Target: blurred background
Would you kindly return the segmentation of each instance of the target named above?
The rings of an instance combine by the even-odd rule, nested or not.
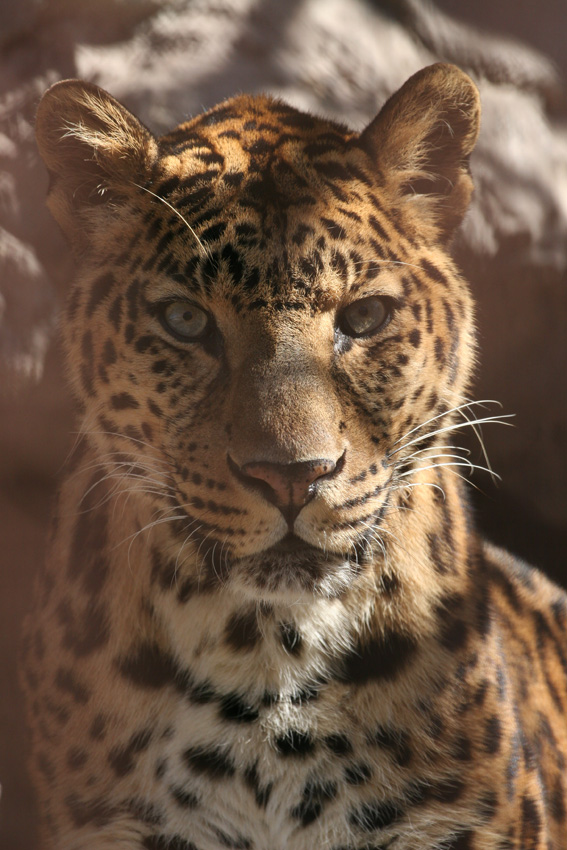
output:
[[[80,76],[107,88],[158,134],[238,91],[277,93],[294,105],[333,117],[360,129],[376,114],[386,97],[419,68],[438,60],[455,62],[475,78],[483,100],[483,127],[471,165],[477,188],[473,205],[453,249],[477,297],[481,357],[474,397],[500,400],[506,413],[516,413],[514,430],[488,426],[483,434],[493,468],[503,477],[499,487],[481,477],[472,493],[479,524],[486,535],[566,584],[567,510],[567,105],[565,96],[567,19],[566,0],[440,0],[435,4],[419,0],[0,0],[0,780],[4,788],[0,808],[0,846],[9,850],[36,850],[34,800],[25,775],[27,741],[17,683],[19,629],[43,550],[52,499],[74,429],[71,401],[65,387],[54,325],[73,272],[66,247],[43,202],[48,182],[33,142],[33,119],[40,94],[57,79]]]

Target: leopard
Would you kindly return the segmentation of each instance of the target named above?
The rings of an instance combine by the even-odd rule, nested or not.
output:
[[[41,811],[41,846],[47,850],[558,850],[567,846],[567,599],[542,573],[481,537],[468,494],[468,460],[458,436],[498,416],[468,397],[479,358],[473,296],[450,252],[474,192],[469,161],[480,129],[480,96],[474,80],[454,65],[437,62],[414,73],[360,132],[298,109],[272,96],[239,94],[158,137],[118,101],[93,83],[67,79],[50,87],[37,107],[37,145],[50,176],[47,204],[70,245],[76,271],[61,321],[61,334],[79,425],[54,513],[47,555],[24,628],[22,672],[31,736],[30,767]]]

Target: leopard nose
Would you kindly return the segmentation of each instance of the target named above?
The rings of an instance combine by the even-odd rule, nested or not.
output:
[[[232,470],[243,483],[259,491],[270,501],[277,506],[291,526],[301,510],[315,495],[317,483],[338,473],[344,464],[344,454],[336,461],[329,459],[320,459],[283,464],[264,461],[252,461],[238,467],[229,456],[229,464]]]

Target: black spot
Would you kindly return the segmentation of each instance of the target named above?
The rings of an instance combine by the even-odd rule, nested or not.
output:
[[[472,758],[472,747],[470,739],[464,734],[460,732],[455,741],[452,750],[452,756],[460,761],[470,761]]]
[[[488,822],[494,817],[498,809],[498,795],[492,790],[486,790],[480,797],[478,801],[478,812],[483,821]]]
[[[379,584],[381,592],[388,597],[392,597],[397,593],[401,586],[398,576],[394,573],[383,573],[380,577]]]
[[[176,786],[170,786],[169,790],[174,800],[181,808],[188,809],[195,809],[199,804],[199,800],[197,796],[191,792]]]
[[[238,186],[241,184],[244,177],[244,173],[239,171],[225,173],[222,178],[225,183],[230,186]],[[235,135],[238,137],[238,134]]]
[[[192,842],[187,841],[178,835],[153,835],[142,838],[142,847],[146,850],[199,850]]]
[[[484,747],[486,752],[491,755],[497,754],[500,748],[501,736],[501,727],[499,718],[494,714],[485,721],[484,740]]]
[[[115,807],[110,804],[110,802],[103,798],[89,799],[80,799],[77,794],[73,793],[65,798],[65,804],[75,827],[80,828],[88,825],[92,825],[99,828],[106,826],[111,820],[115,812]]]
[[[186,690],[188,674],[183,674],[172,656],[164,651],[156,644],[148,642],[143,642],[135,647],[130,655],[117,661],[117,666],[121,674],[128,680],[140,688],[153,689],[160,689],[171,684],[179,690]]]
[[[239,253],[230,245],[226,245],[223,250],[221,256],[227,262],[230,275],[235,286],[239,284],[243,275],[243,265]]]
[[[156,340],[156,338],[150,335],[146,335],[139,337],[136,341],[135,346],[135,350],[140,353],[145,353],[151,346]]]
[[[383,636],[373,638],[363,646],[359,645],[352,650],[345,658],[342,672],[338,676],[339,680],[356,685],[362,685],[373,680],[387,680],[395,678],[407,665],[413,657],[416,651],[416,644],[414,638],[392,631],[386,631]]]
[[[302,648],[302,639],[300,634],[292,624],[287,622],[282,622],[280,625],[280,636],[282,645],[287,652],[294,655],[299,655]]]
[[[81,704],[86,704],[90,697],[90,692],[86,686],[79,680],[72,669],[59,668],[55,677],[55,686],[63,692],[71,696],[74,701]]]
[[[136,765],[136,756],[147,749],[152,738],[152,733],[151,729],[143,729],[133,735],[125,746],[114,746],[108,756],[109,763],[118,777],[122,777],[132,772]]]
[[[68,767],[72,770],[77,770],[83,767],[87,763],[88,755],[84,749],[76,747],[73,747],[68,751],[66,759]]]
[[[247,785],[254,793],[256,803],[259,808],[265,808],[269,800],[272,790],[272,782],[262,787],[257,767],[257,762],[255,764],[247,768],[244,773],[244,778]]]
[[[410,332],[408,336],[408,340],[413,347],[418,348],[421,342],[421,334],[419,329],[415,328]]]
[[[84,657],[98,650],[108,642],[110,632],[106,607],[98,602],[91,600],[84,605],[76,602],[73,610],[64,599],[59,605],[57,611],[59,621],[63,629],[62,645],[73,652],[76,658]]]
[[[345,239],[347,235],[345,230],[340,224],[333,220],[321,217],[320,221],[327,229],[332,238],[341,240]]]
[[[81,368],[81,375],[83,387],[86,393],[91,397],[95,395],[94,382],[94,352],[91,332],[87,331],[82,337],[81,346],[81,353],[82,357]]]
[[[102,740],[105,736],[107,723],[107,719],[103,714],[99,713],[93,718],[88,735],[94,740]]]
[[[519,597],[515,586],[505,573],[504,573],[496,566],[489,562],[485,562],[485,568],[488,576],[491,582],[501,590],[509,603],[516,613],[522,612],[522,603]]]
[[[315,743],[310,734],[291,729],[281,736],[275,739],[275,745],[280,754],[284,756],[298,756],[305,757],[314,751],[315,747]]]
[[[67,319],[71,324],[76,317],[78,309],[80,300],[81,291],[76,287],[72,292],[67,305]]]
[[[44,710],[54,717],[59,725],[64,726],[69,721],[71,714],[69,710],[63,706],[55,702],[48,696],[46,696],[43,701],[44,705]],[[47,731],[42,731],[43,737],[49,740],[53,736]]]
[[[38,769],[45,777],[49,782],[53,782],[56,774],[54,765],[50,758],[45,753],[41,752],[37,754],[37,765]]]
[[[325,804],[336,797],[337,787],[335,782],[329,781],[324,783],[312,782],[307,783],[303,789],[301,802],[293,809],[291,813],[294,818],[300,821],[303,827],[307,826],[318,818],[322,812]]]
[[[567,604],[564,598],[559,598],[552,603],[551,607],[555,621],[558,626],[562,631],[567,629]]]
[[[428,796],[437,801],[443,803],[455,803],[460,797],[465,789],[465,785],[464,781],[457,777],[450,777],[435,783],[431,784],[428,790]]]
[[[172,241],[175,237],[175,232],[171,230],[166,230],[160,239],[155,248],[155,252],[158,256],[164,252],[168,247]],[[135,316],[130,315],[131,318],[135,319]]]
[[[487,679],[483,679],[480,683],[475,693],[473,698],[475,706],[481,707],[485,701],[489,686],[489,683]]]
[[[120,330],[122,315],[123,296],[119,295],[112,303],[108,311],[108,318],[116,331]]]
[[[384,242],[388,242],[389,240],[388,234],[380,223],[375,217],[374,215],[370,215],[368,220],[370,224],[373,229]]]
[[[91,316],[96,308],[109,294],[114,284],[114,277],[111,272],[107,272],[96,279],[92,285],[90,296],[86,309],[87,316]]]
[[[464,601],[463,596],[457,593],[453,593],[442,597],[437,607],[437,613],[440,623],[440,644],[449,651],[455,652],[463,648],[466,642],[468,635],[468,627],[463,617],[462,613],[464,605]]]
[[[344,769],[344,776],[345,780],[348,784],[356,786],[362,784],[370,779],[372,775],[372,771],[369,765],[363,762],[355,764],[349,765]]]
[[[422,258],[421,262],[421,266],[428,276],[432,279],[446,287],[448,286],[448,282],[446,277],[442,271],[436,266],[426,259]]]
[[[111,406],[114,410],[121,410],[131,408],[139,408],[139,402],[130,394],[126,392],[122,392],[111,396],[110,400]]]
[[[324,162],[318,162],[314,163],[315,169],[323,176],[332,181],[338,180],[347,181],[351,181],[351,174],[343,164],[337,161],[328,161]]]
[[[176,175],[168,178],[162,182],[158,184],[156,189],[156,193],[162,196],[165,196],[179,188],[180,184],[180,177]]]
[[[564,798],[564,790],[561,775],[557,775],[554,786],[550,794],[550,798],[549,802],[551,815],[557,822],[563,824],[565,821],[566,812]]]
[[[235,693],[231,693],[222,698],[220,705],[220,714],[223,719],[243,723],[250,723],[256,721],[259,716],[258,710],[243,701],[239,695]]]
[[[116,351],[113,343],[111,339],[107,339],[104,345],[103,352],[102,356],[103,362],[107,367],[115,363],[117,358]]]
[[[474,832],[467,830],[459,833],[451,838],[444,841],[439,846],[438,850],[473,850],[474,844],[473,846]]]
[[[385,726],[380,726],[369,735],[369,740],[373,744],[390,750],[397,764],[401,766],[406,766],[411,759],[412,753],[409,741],[409,734],[404,730],[400,730]]]
[[[161,758],[156,761],[154,773],[155,778],[159,781],[159,780],[163,779],[167,769],[168,760],[165,758]]]
[[[136,330],[134,323],[130,322],[126,327],[124,333],[124,337],[126,344],[130,344],[133,340],[135,338]]]
[[[244,612],[236,612],[230,617],[225,630],[225,640],[234,649],[245,651],[250,651],[259,643],[261,636],[259,629],[255,610]]]
[[[189,768],[198,773],[214,780],[232,777],[235,773],[235,768],[234,764],[226,752],[216,749],[208,749],[198,747],[194,748],[188,748],[182,755],[183,759]]]
[[[216,151],[211,150],[210,152],[204,153],[201,152],[197,153],[197,158],[201,161],[205,162],[207,165],[211,165],[215,164],[222,167],[225,161],[224,157]]]
[[[226,223],[220,222],[216,224],[211,226],[204,231],[201,235],[201,239],[205,242],[212,242],[220,238],[223,234],[226,229]]]
[[[354,826],[365,832],[372,832],[376,830],[384,828],[401,819],[404,815],[404,811],[396,801],[378,801],[371,803],[366,803],[358,808],[351,811],[349,819],[350,823]]]
[[[145,824],[152,826],[161,825],[164,820],[164,812],[153,803],[142,798],[135,797],[125,801],[125,806],[130,813],[138,820]]]
[[[230,849],[231,850],[250,850],[251,846],[250,840],[243,836],[238,834],[234,836],[229,835],[215,826],[214,831],[221,845]]]
[[[307,684],[292,693],[290,697],[290,702],[294,705],[301,705],[305,703],[318,698],[321,684],[323,684],[323,680],[320,680],[311,684]]]
[[[350,755],[352,752],[352,744],[346,736],[341,734],[334,734],[326,737],[323,740],[328,749],[336,755]]]

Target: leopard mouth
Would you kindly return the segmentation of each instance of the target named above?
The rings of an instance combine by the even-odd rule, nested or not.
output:
[[[288,555],[292,554],[298,557],[305,556],[311,553],[320,556],[322,550],[320,548],[308,543],[300,538],[292,532],[288,532],[279,542],[266,549],[262,554],[268,557],[282,555]]]
[[[275,544],[257,553],[234,560],[230,568],[234,579],[254,594],[268,601],[303,592],[312,595],[331,597],[340,596],[352,583],[361,572],[367,559],[367,541],[361,540],[356,552],[353,547],[348,553],[326,550],[306,542],[291,532]]]

